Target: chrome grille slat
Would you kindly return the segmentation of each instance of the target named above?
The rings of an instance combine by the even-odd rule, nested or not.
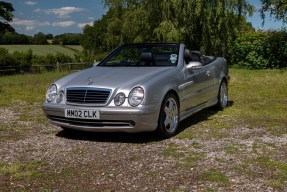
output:
[[[110,89],[95,88],[85,87],[75,87],[71,88],[68,88],[66,89],[66,93],[67,103],[76,104],[89,104],[102,105],[106,103],[110,95],[111,91]]]

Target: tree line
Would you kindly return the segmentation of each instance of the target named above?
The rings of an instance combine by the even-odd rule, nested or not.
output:
[[[189,1],[179,0],[164,0],[160,1],[148,0],[104,0],[105,5],[109,8],[108,12],[100,19],[94,22],[94,26],[86,26],[83,30],[82,44],[85,50],[87,55],[93,55],[111,50],[121,44],[135,42],[183,42],[192,49],[201,51],[207,54],[230,56],[230,52],[233,41],[242,33],[246,31],[255,31],[251,24],[246,21],[246,16],[253,13],[254,7],[245,0],[230,1],[226,0],[221,1],[213,0],[193,0]]]
[[[80,45],[82,34],[78,33],[66,33],[54,36],[51,34],[45,34],[41,32],[39,32],[33,36],[29,36],[15,32],[6,32],[2,34],[0,34],[0,44],[4,45],[15,44],[23,44],[21,45],[29,44],[44,45],[48,44],[63,45]]]

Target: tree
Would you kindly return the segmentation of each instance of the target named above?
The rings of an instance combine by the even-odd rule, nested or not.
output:
[[[19,34],[15,32],[7,32],[1,35],[0,44],[28,44],[30,43],[29,40],[28,36],[27,36],[23,34]]]
[[[39,33],[35,34],[32,40],[33,42],[33,44],[48,44],[47,39],[45,34],[41,32],[37,32]]]
[[[287,67],[287,33],[285,29],[280,31],[260,31],[244,33],[234,41],[233,47],[234,55],[233,60],[231,63],[240,68],[257,69],[272,69],[276,68],[283,69]]]
[[[230,60],[232,55],[232,47],[234,40],[238,37],[241,32],[254,30],[246,21],[246,16],[253,13],[254,7],[245,0],[188,0],[164,0],[160,1],[150,0],[103,0],[103,3],[110,9],[101,19],[95,22],[93,26],[84,27],[83,36],[81,43],[84,48],[85,53],[90,56],[93,56],[106,51],[109,51],[120,45],[125,43],[142,42],[184,42],[190,49],[202,51],[205,54],[210,54],[218,56],[224,56]]]
[[[90,25],[85,26],[83,30],[83,35],[81,39],[81,45],[83,46],[85,54],[89,56],[94,56],[97,54],[105,52],[111,50],[107,50],[107,36],[108,24],[110,20],[115,16],[113,16],[114,12],[113,9],[109,9],[109,11],[100,19],[95,21],[93,26],[88,26]]]
[[[172,41],[183,42],[188,45],[191,49],[195,49],[200,50],[206,54],[225,55],[229,54],[231,45],[243,28],[248,30],[248,26],[246,22],[246,15],[253,13],[254,7],[245,0],[224,0],[220,1],[216,0],[192,0],[188,1],[182,0],[164,0],[160,1],[148,0],[104,0],[104,3],[111,9],[116,9],[120,14],[115,14],[108,27],[108,32],[106,38],[116,44],[131,42],[154,41]],[[121,34],[117,33],[121,30]]]
[[[54,38],[53,34],[46,34],[47,41],[48,40],[52,40]]]
[[[260,9],[261,15],[262,19],[263,17],[263,23],[265,18],[265,13],[266,11],[270,11],[270,14],[275,16],[275,19],[283,21],[285,24],[287,21],[287,1],[285,0],[261,0],[262,4],[262,8]]]
[[[0,19],[1,17],[0,26],[0,34],[2,34],[6,32],[13,32],[16,30],[7,22],[11,22],[12,21],[14,16],[13,16],[12,12],[14,11],[13,5],[11,3],[7,3],[3,1],[0,1]],[[2,21],[3,20],[5,21]]]
[[[74,33],[63,33],[65,34],[57,35],[55,36],[53,42],[53,44],[72,45],[79,45],[80,43],[81,38],[82,34]]]

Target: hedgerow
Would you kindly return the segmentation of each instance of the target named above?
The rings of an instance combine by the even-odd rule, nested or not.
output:
[[[284,29],[280,31],[273,31],[261,32],[263,31],[255,32],[251,32],[243,34],[235,40],[233,47],[233,54],[232,58],[233,58],[232,62],[233,66],[237,68],[256,69],[273,69],[277,68],[278,69],[287,68],[287,33]]]
[[[38,72],[40,67],[41,71],[52,71],[56,69],[57,63],[67,63],[74,62],[78,61],[76,59],[64,54],[59,52],[55,55],[51,54],[43,55],[34,55],[31,49],[25,52],[19,52],[9,53],[7,49],[3,48],[0,48],[0,70],[1,70],[3,74],[10,71],[14,73],[33,72],[35,72],[35,65],[37,69]]]

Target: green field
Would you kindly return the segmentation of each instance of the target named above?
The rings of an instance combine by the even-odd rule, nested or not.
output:
[[[287,163],[286,159],[287,143],[287,71],[273,70],[266,70],[254,71],[235,69],[230,69],[231,80],[229,86],[229,93],[230,99],[228,107],[223,111],[218,111],[212,108],[206,109],[181,122],[178,134],[172,138],[164,140],[159,139],[152,133],[145,134],[93,133],[62,131],[59,127],[51,125],[44,116],[41,108],[48,86],[56,79],[68,74],[69,72],[7,76],[0,77],[0,191],[83,191],[142,191],[192,191],[287,191]]]
[[[55,54],[58,52],[60,52],[66,55],[68,55],[72,57],[75,56],[73,55],[79,53],[84,49],[79,45],[69,45],[65,46],[59,45],[0,45],[0,48],[4,48],[8,50],[10,54],[16,51],[21,52],[25,52],[29,50],[30,49],[32,50],[34,55],[40,55]]]

